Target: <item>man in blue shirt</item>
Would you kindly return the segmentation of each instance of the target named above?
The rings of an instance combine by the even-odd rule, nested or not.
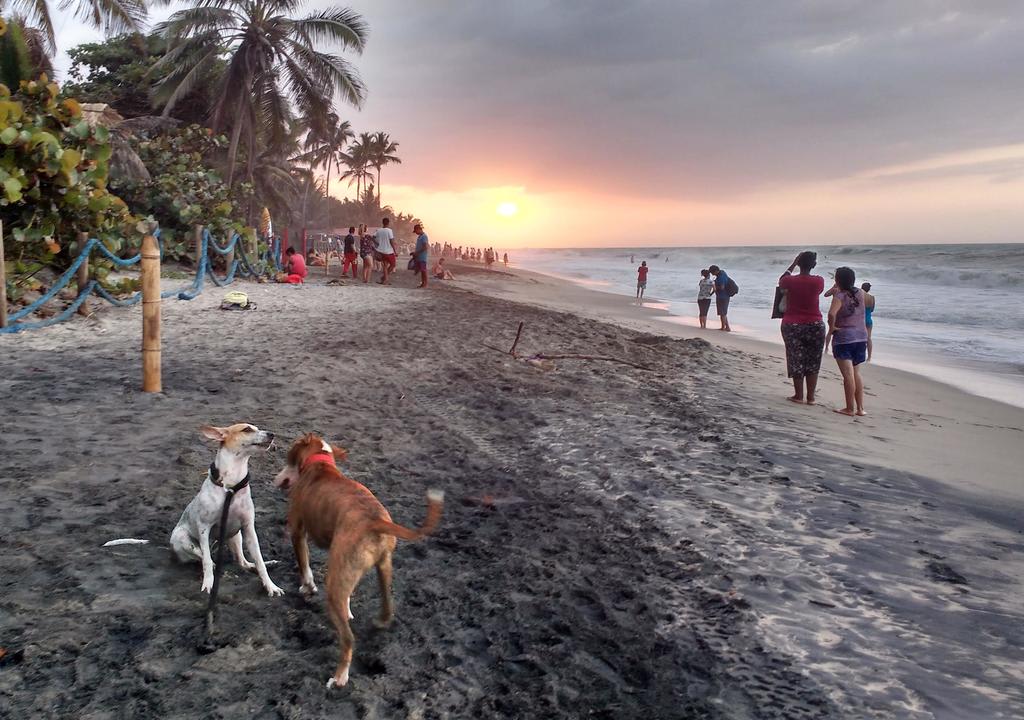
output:
[[[428,262],[429,240],[427,234],[423,232],[422,224],[417,223],[413,229],[417,236],[416,244],[414,253],[417,269],[420,273],[421,281],[419,288],[426,288],[428,281]]]
[[[727,316],[729,304],[731,297],[728,291],[729,282],[729,278],[725,271],[721,269],[716,265],[709,266],[709,272],[715,276],[714,287],[714,293],[716,300],[717,315],[718,313],[721,323],[721,330],[728,332],[731,330]]]

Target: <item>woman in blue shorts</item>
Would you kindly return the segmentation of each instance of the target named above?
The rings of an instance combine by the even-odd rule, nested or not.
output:
[[[866,300],[864,291],[856,287],[856,277],[852,268],[842,267],[835,271],[835,284],[831,292],[832,300],[828,315],[828,331],[825,342],[826,352],[831,344],[833,354],[843,378],[846,406],[835,410],[835,412],[851,416],[864,416],[864,389],[859,367],[867,358],[868,333],[865,321]]]

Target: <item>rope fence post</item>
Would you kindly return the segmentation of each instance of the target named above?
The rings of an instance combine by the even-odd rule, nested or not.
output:
[[[203,240],[203,225],[195,225],[193,231],[193,235],[195,251],[195,256],[196,268],[199,268],[202,260]]]
[[[0,328],[7,328],[7,306],[6,283],[5,258],[3,232],[3,224],[0,220]]]
[[[79,267],[76,274],[76,280],[79,296],[85,291],[89,281],[89,263],[87,258]],[[81,252],[88,241],[88,233],[84,232],[78,232],[78,251]],[[78,309],[78,314],[85,316],[89,315],[88,301],[83,300]]]
[[[161,367],[161,303],[160,280],[160,256],[159,247],[154,236],[146,235],[143,240],[141,255],[143,336],[142,342],[143,364],[143,392],[162,392]],[[201,240],[201,228],[199,235]]]

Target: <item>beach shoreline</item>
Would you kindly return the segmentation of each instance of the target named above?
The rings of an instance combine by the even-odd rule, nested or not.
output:
[[[824,412],[841,403],[841,380],[830,356],[823,358],[819,405],[815,408],[794,406],[784,400],[792,386],[785,376],[784,347],[759,339],[712,329],[718,318],[710,316],[707,330],[677,320],[655,297],[640,307],[625,296],[584,287],[569,280],[517,268],[500,275],[477,272],[475,266],[464,266],[471,274],[459,276],[474,291],[612,323],[636,330],[685,339],[703,338],[716,346],[753,354],[763,359],[754,379],[744,385],[750,392],[750,402],[773,408],[782,416],[794,422],[820,421],[831,439],[836,429],[852,430],[850,456],[869,456],[899,470],[913,472],[961,487],[1017,499],[1024,499],[1024,482],[1017,473],[1024,456],[1018,449],[1024,438],[1024,408],[990,399],[913,372],[872,364],[864,366],[869,417],[855,420],[833,417]],[[920,431],[926,426],[935,436]]]
[[[363,284],[244,285],[257,312],[221,312],[218,292],[163,303],[164,393],[139,393],[139,308],[104,309],[90,319],[5,338],[0,365],[0,511],[8,517],[0,566],[0,633],[11,656],[0,675],[0,698],[25,716],[98,717],[115,705],[137,716],[194,717],[216,706],[238,715],[504,717],[909,718],[1013,716],[1024,712],[1019,673],[1023,645],[1024,501],[987,476],[1017,457],[1021,434],[1014,409],[869,368],[871,417],[855,420],[784,402],[787,384],[779,357],[745,338],[693,338],[645,311],[522,273],[502,273],[455,266],[458,280],[415,291],[416,277],[402,271],[391,288]],[[269,485],[291,437],[313,430],[350,451],[343,470],[373,490],[400,523],[417,523],[430,486],[447,491],[444,519],[435,537],[395,552],[397,624],[385,634],[372,632],[377,583],[364,580],[352,600],[356,646],[351,684],[342,691],[323,691],[338,648],[320,599],[302,600],[284,524],[286,498]],[[172,562],[165,540],[212,457],[197,427],[245,420],[278,433],[282,445],[251,463],[260,545],[285,598],[267,599],[254,576],[228,564],[221,592],[220,641],[211,653],[197,643],[205,605],[197,567]],[[612,356],[632,364],[568,359],[537,366],[506,354],[523,322],[518,352]],[[120,537],[150,539],[150,546],[100,547]],[[837,379],[824,375],[823,401],[838,397]],[[973,465],[974,483],[956,480],[963,465]],[[314,570],[322,582],[323,552],[314,549]]]

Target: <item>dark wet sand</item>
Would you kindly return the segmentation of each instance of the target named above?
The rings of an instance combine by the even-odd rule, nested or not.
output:
[[[394,287],[252,287],[259,311],[232,315],[215,309],[217,293],[165,305],[164,395],[139,394],[137,311],[112,311],[95,334],[87,325],[0,340],[0,548],[0,704],[11,717],[124,718],[572,718],[1010,718],[1024,714],[1021,679],[1024,610],[1019,603],[1023,544],[1020,508],[961,495],[921,477],[839,460],[806,429],[779,426],[771,407],[751,407],[740,391],[755,357],[698,341],[673,340],[461,291],[456,285],[415,292],[407,272]],[[247,420],[287,438],[313,430],[350,449],[345,471],[372,489],[400,523],[419,523],[428,486],[448,491],[443,526],[419,546],[400,542],[395,558],[397,622],[389,631],[374,631],[377,583],[364,580],[353,600],[356,655],[349,687],[325,691],[338,652],[322,596],[303,601],[283,523],[286,501],[269,483],[285,454],[282,447],[252,462],[260,544],[285,598],[267,599],[256,576],[226,565],[217,648],[203,651],[200,568],[173,563],[165,541],[213,455],[196,427]],[[615,355],[653,368],[649,372],[609,363],[560,360],[555,371],[540,370],[483,346],[509,347],[520,319],[527,325],[519,350]],[[154,544],[103,549],[103,541],[121,537],[149,538]],[[319,582],[324,553],[313,551]]]

